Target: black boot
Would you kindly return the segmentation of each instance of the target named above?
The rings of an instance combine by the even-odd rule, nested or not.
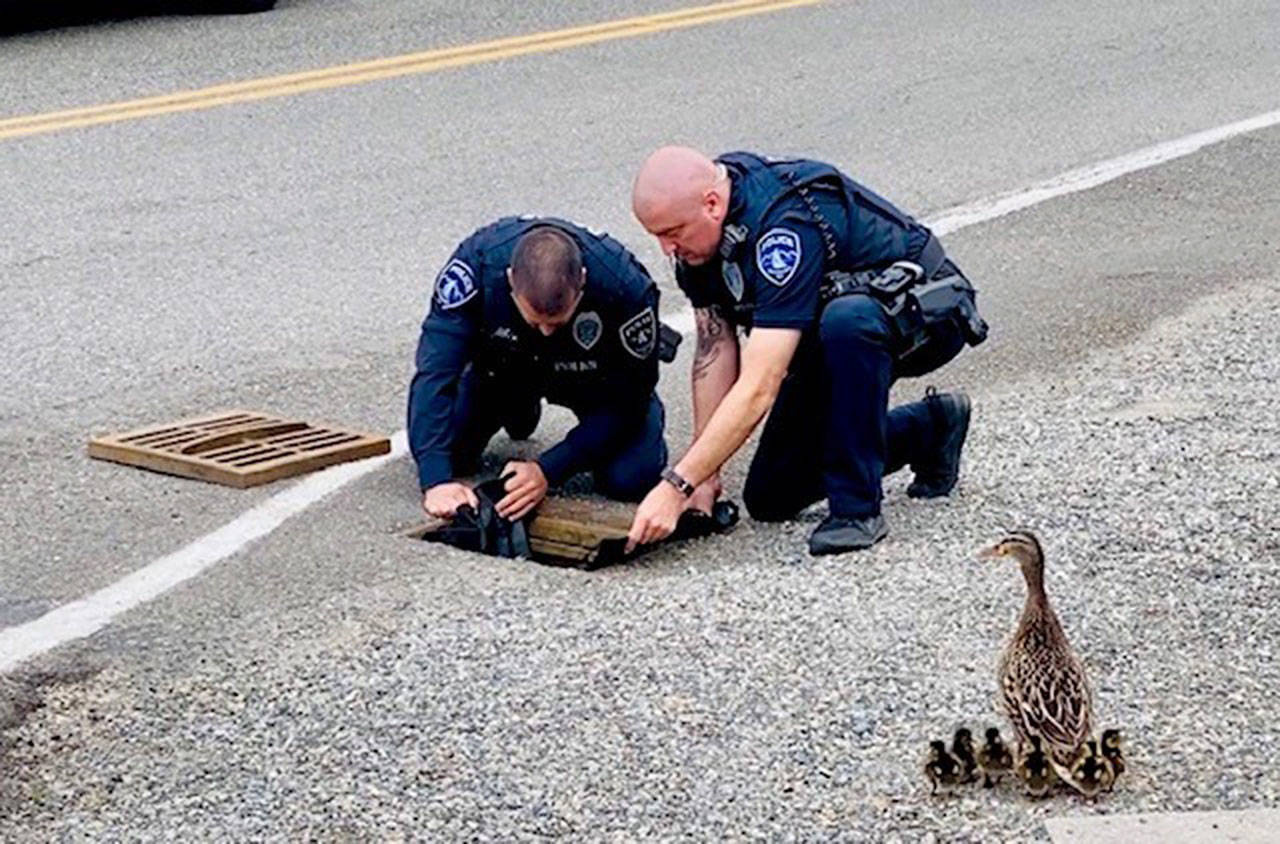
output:
[[[882,515],[877,515],[860,518],[852,518],[829,516],[819,525],[811,535],[809,541],[810,553],[814,556],[839,553],[869,548],[888,534],[888,527]]]
[[[930,459],[911,465],[916,475],[907,490],[908,497],[917,498],[934,498],[948,495],[957,483],[961,453],[966,439],[971,413],[970,401],[963,391],[939,394],[934,387],[928,387],[925,400],[929,407],[939,433],[938,449]]]

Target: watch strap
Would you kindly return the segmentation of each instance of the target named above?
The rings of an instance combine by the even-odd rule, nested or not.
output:
[[[672,485],[683,495],[687,497],[692,495],[696,488],[688,481],[676,472],[672,467],[668,466],[663,469],[661,473],[661,478]]]

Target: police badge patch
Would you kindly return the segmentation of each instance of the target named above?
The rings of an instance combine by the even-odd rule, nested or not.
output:
[[[801,244],[799,236],[792,230],[785,228],[774,228],[765,233],[758,241],[756,260],[759,271],[772,283],[780,287],[785,285],[794,275],[800,264],[801,256]]]
[[[596,312],[582,312],[575,318],[572,328],[572,333],[575,340],[584,351],[589,351],[597,342],[602,332],[602,321]]]
[[[657,337],[657,319],[653,308],[648,308],[625,322],[620,328],[619,332],[622,344],[626,351],[638,359],[645,360],[649,358],[655,348]]]
[[[737,303],[742,301],[745,286],[741,271],[736,263],[727,260],[722,262],[722,276],[724,283],[730,294]]]
[[[447,264],[436,279],[435,300],[439,307],[446,310],[458,307],[473,297],[479,291],[472,270],[465,262],[454,259]]]

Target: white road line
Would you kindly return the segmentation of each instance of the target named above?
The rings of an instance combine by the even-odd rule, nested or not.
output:
[[[1206,146],[1240,135],[1280,124],[1280,109],[1138,150],[1128,154],[1069,171],[1017,191],[957,206],[926,222],[937,234],[942,235],[972,225],[992,220],[1057,197],[1090,189],[1125,175],[1194,153]]]
[[[29,658],[102,629],[121,614],[160,595],[272,532],[284,521],[355,480],[408,453],[406,433],[402,429],[393,436],[391,454],[324,470],[277,494],[217,530],[82,599],[66,604],[32,621],[0,631],[0,673],[6,672]],[[1060,196],[1083,191],[1126,175],[1196,152],[1206,146],[1240,135],[1280,124],[1280,109],[1166,142],[1062,174],[1022,189],[958,206],[925,221],[939,235],[998,218]],[[663,318],[684,334],[693,331],[693,312],[687,308]]]
[[[269,534],[285,521],[349,483],[408,453],[406,433],[401,431],[393,435],[390,454],[327,468],[274,495],[229,523],[171,554],[161,558],[84,598],[61,606],[32,621],[0,631],[0,673],[7,671],[29,658],[62,644],[94,633],[128,610],[155,598],[237,552],[253,541]]]

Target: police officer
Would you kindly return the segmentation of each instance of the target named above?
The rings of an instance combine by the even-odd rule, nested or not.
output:
[[[984,337],[987,329],[976,311],[973,290],[927,228],[828,164],[804,160],[775,161],[747,153],[730,153],[713,160],[687,147],[665,147],[650,155],[635,180],[632,205],[637,218],[676,262],[677,280],[694,307],[699,340],[692,369],[695,443],[642,502],[629,535],[630,544],[650,542],[669,534],[682,510],[693,505],[706,510],[719,492],[719,469],[770,412],[742,494],[749,513],[760,520],[784,520],[825,496],[830,513],[809,538],[810,552],[821,554],[868,548],[888,533],[881,511],[881,476],[909,464],[916,474],[907,494],[922,498],[948,495],[955,484],[971,411],[965,394],[928,392],[925,400],[887,410],[889,390],[896,377],[928,373]],[[736,328],[746,328],[749,339],[739,348]]]
[[[549,485],[557,485],[579,471],[592,470],[599,491],[614,498],[637,500],[653,485],[667,460],[663,407],[654,390],[658,376],[658,290],[645,269],[618,241],[559,219],[506,217],[477,231],[457,248],[436,279],[431,305],[422,327],[408,402],[408,434],[428,515],[450,518],[462,504],[478,505],[475,493],[460,477],[473,473],[485,446],[500,426],[514,439],[528,438],[539,421],[542,398],[571,409],[578,424],[535,460],[507,462],[505,496],[494,507],[501,516],[517,520],[543,500]]]

